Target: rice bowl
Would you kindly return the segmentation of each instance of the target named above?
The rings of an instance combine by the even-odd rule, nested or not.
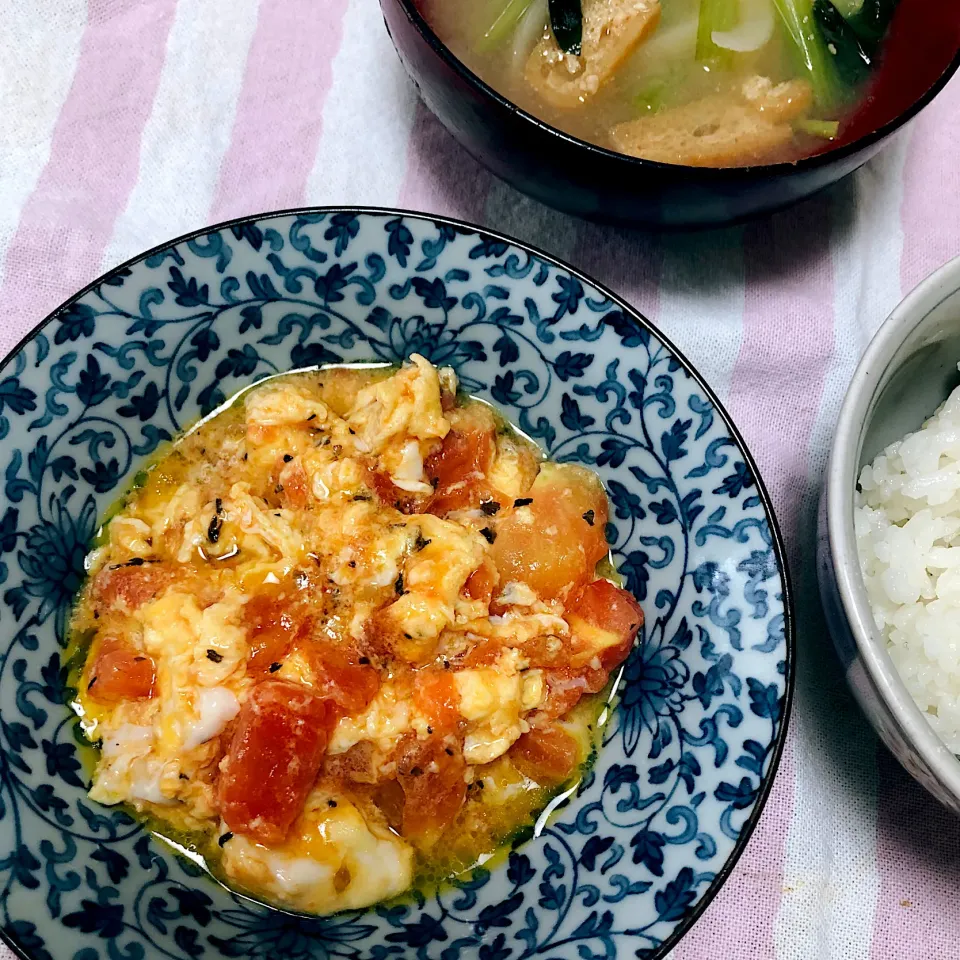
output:
[[[872,593],[882,586],[862,571],[856,514],[865,504],[877,512],[882,501],[866,502],[874,493],[862,491],[859,482],[865,466],[873,466],[879,454],[885,455],[888,473],[907,473],[891,461],[888,448],[920,430],[960,384],[957,363],[960,356],[960,257],[929,276],[896,307],[869,343],[849,386],[834,433],[818,516],[817,575],[823,610],[839,660],[836,664],[881,740],[909,774],[946,807],[960,815],[960,760],[930,722],[931,718],[909,688],[882,624],[878,624]],[[911,512],[928,506],[912,498]],[[895,521],[888,517],[890,523],[905,527],[907,517]],[[899,601],[886,600],[887,607],[902,607]],[[906,476],[897,481],[902,489]],[[937,579],[944,570],[934,570]]]
[[[861,471],[854,518],[860,565],[874,618],[886,641],[890,655],[910,693],[929,723],[952,752],[960,754],[960,387],[920,429],[889,446]]]

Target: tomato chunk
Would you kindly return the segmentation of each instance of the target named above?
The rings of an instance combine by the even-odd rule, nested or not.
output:
[[[498,577],[496,568],[490,561],[485,563],[472,573],[465,583],[463,593],[472,600],[481,600],[489,604],[492,600],[494,591],[497,587]]]
[[[559,668],[546,671],[544,675],[547,689],[546,696],[537,711],[537,717],[548,719],[556,719],[566,715],[582,698],[586,693],[601,691],[609,676],[604,670],[601,677],[590,678],[595,681],[590,683],[584,674],[571,668]]]
[[[456,819],[466,798],[465,763],[460,745],[455,742],[451,745],[435,737],[421,743],[411,736],[401,747],[398,759],[398,781],[404,793],[402,820],[402,835],[421,849],[429,849],[435,845],[446,830]]]
[[[291,825],[300,813],[321,767],[332,730],[338,718],[336,704],[315,695],[302,685],[285,681],[267,680],[259,684],[243,706],[222,768],[219,784],[219,795],[222,817],[231,832],[248,836],[263,844],[275,844],[283,841]]]
[[[380,673],[368,662],[362,664],[360,655],[348,647],[328,643],[308,641],[303,648],[308,654],[316,675],[317,691],[320,695],[333,701],[340,707],[344,715],[351,715],[362,711],[375,697],[380,687]]]
[[[243,619],[248,628],[249,655],[248,669],[254,673],[264,673],[275,663],[282,661],[301,625],[302,615],[283,590],[269,590],[252,597],[244,606]]]
[[[605,670],[612,670],[625,660],[633,646],[637,634],[644,621],[643,610],[632,595],[606,580],[601,579],[586,585],[568,605],[567,619],[575,638],[580,659],[589,660],[596,656]]]
[[[543,785],[562,783],[570,777],[580,761],[580,750],[574,738],[558,725],[553,724],[533,729],[519,738],[510,750],[510,758],[519,771],[531,779]]]
[[[405,795],[401,786],[396,780],[388,780],[379,786],[373,794],[373,801],[383,814],[391,828],[400,833],[403,828],[403,819],[405,803]]]
[[[155,694],[156,668],[152,658],[139,652],[126,641],[112,637],[106,637],[99,644],[96,657],[88,672],[89,679],[87,685],[88,695],[97,702],[107,704],[151,699]]]
[[[573,649],[564,648],[565,665],[544,663],[547,695],[537,712],[539,718],[554,719],[564,716],[587,694],[599,692],[608,684],[611,672],[627,658],[634,644],[637,633],[643,622],[643,613],[638,603],[629,593],[604,580],[597,580],[582,588],[567,605],[567,617],[573,636]]]
[[[543,599],[558,599],[593,578],[597,564],[608,552],[604,531],[608,516],[606,495],[598,479],[589,471],[573,465],[544,464],[536,480],[519,506],[499,523],[492,554],[503,584],[515,581],[526,583]]]
[[[425,716],[434,734],[441,737],[454,732],[458,726],[461,716],[459,712],[459,697],[452,670],[422,670],[416,675],[415,702],[420,713]]]
[[[497,499],[487,479],[496,451],[495,435],[496,425],[492,411],[485,407],[474,404],[462,409],[438,451],[427,458],[424,465],[425,473],[436,486],[426,512],[441,516],[455,510],[479,508],[482,502]]]
[[[382,501],[398,510],[406,515],[410,515],[422,512],[429,499],[429,495],[409,493],[396,486],[390,476],[382,471],[371,468],[368,473],[368,484]]]
[[[94,587],[95,596],[108,606],[133,611],[155,597],[168,583],[172,576],[171,572],[156,564],[132,561],[129,565],[104,569],[97,575]]]
[[[327,756],[323,767],[324,775],[343,781],[372,785],[378,784],[382,779],[377,765],[378,753],[371,741],[360,741],[343,753]]]
[[[309,505],[311,498],[310,484],[305,470],[299,458],[285,464],[282,460],[278,466],[278,480],[276,492],[280,494],[281,502],[284,506],[302,509]]]

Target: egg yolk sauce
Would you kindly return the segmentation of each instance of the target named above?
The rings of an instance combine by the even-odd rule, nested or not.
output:
[[[596,697],[628,654],[644,617],[634,598],[596,571],[609,554],[604,535],[608,501],[596,475],[582,467],[543,461],[536,447],[499,422],[489,406],[457,397],[455,376],[416,356],[401,368],[340,368],[292,374],[266,381],[180,439],[122,501],[87,560],[89,574],[73,616],[75,703],[84,732],[98,747],[90,797],[104,804],[126,804],[167,836],[184,837],[225,882],[269,902],[314,915],[361,907],[403,893],[417,880],[481,861],[531,820],[560,786],[574,778],[592,748]]]

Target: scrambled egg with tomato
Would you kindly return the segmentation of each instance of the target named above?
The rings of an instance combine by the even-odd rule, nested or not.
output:
[[[364,906],[399,894],[433,866],[477,861],[527,822],[582,764],[591,744],[581,698],[601,691],[634,642],[643,615],[632,597],[596,572],[606,555],[607,499],[597,476],[581,467],[544,462],[535,446],[501,424],[486,404],[458,398],[455,376],[417,356],[400,368],[342,368],[286,375],[264,382],[182,438],[127,496],[87,560],[89,576],[74,613],[79,692],[74,705],[87,736],[100,746],[90,797],[104,804],[125,804],[190,841],[225,881],[270,902],[315,915]]]

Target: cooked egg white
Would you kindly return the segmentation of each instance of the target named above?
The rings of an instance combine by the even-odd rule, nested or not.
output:
[[[363,807],[319,787],[308,799],[305,809],[282,846],[269,848],[236,835],[223,844],[222,867],[230,878],[249,890],[265,895],[274,902],[306,912],[321,914],[362,907],[400,894],[411,886],[414,875],[414,850],[388,828],[371,804]]]

